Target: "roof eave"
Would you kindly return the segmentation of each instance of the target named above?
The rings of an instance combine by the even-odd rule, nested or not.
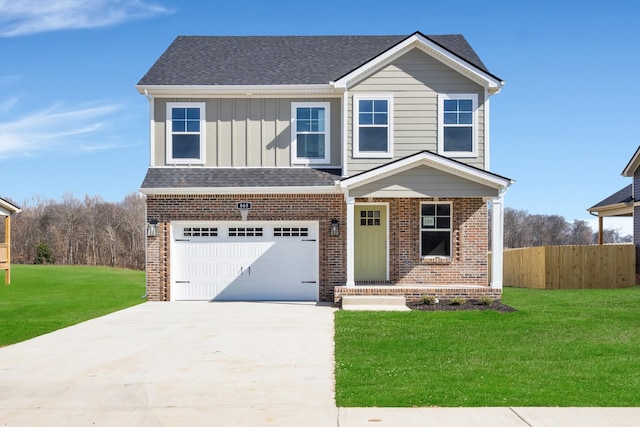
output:
[[[340,93],[330,82],[326,84],[301,84],[279,85],[139,85],[134,86],[140,94],[155,96],[248,96],[275,95],[336,95]]]
[[[0,198],[0,213],[4,216],[6,216],[22,212],[20,208],[5,200]],[[7,212],[5,213],[2,212]]]
[[[625,216],[633,216],[633,202],[628,203],[619,203],[608,205],[592,207],[586,210],[593,215],[596,215],[600,217]]]
[[[638,168],[640,165],[640,146],[639,146],[630,160],[627,165],[622,172],[622,176],[627,177],[633,177],[635,172]]]

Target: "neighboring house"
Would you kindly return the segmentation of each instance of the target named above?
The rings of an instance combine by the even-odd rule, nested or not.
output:
[[[632,183],[623,188],[587,210],[592,214],[598,216],[599,220],[599,243],[602,244],[603,228],[603,217],[628,216],[633,216],[633,239],[636,250],[636,276],[640,275],[640,204],[635,202],[640,200],[640,145],[627,164],[622,172],[622,176],[632,178]]]
[[[606,217],[626,217],[633,216],[634,207],[633,190],[633,185],[629,184],[620,190],[601,201],[588,209],[591,214],[598,217],[598,244],[602,245],[603,243],[604,230],[603,219]]]
[[[11,233],[10,235],[11,227],[11,215],[21,212],[21,209],[9,202],[1,198],[0,199],[0,217],[4,217],[4,221],[3,228],[0,228],[0,231],[4,231],[0,235],[4,236],[2,240],[0,240],[0,270],[5,270],[5,284],[10,284],[11,242]]]
[[[513,181],[489,171],[489,100],[505,83],[490,72],[461,35],[427,36],[417,32],[408,36],[181,36],[176,39],[135,87],[150,100],[150,165],[141,187],[147,203],[147,296],[152,300],[284,300],[339,301],[343,295],[405,295],[410,298],[428,295],[501,298],[502,287],[503,196]],[[491,248],[494,254],[490,284],[488,279],[489,217],[492,222]]]

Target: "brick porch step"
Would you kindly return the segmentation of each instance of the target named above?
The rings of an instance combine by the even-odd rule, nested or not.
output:
[[[410,311],[406,304],[406,300],[404,296],[348,296],[346,295],[342,297],[342,309],[350,311],[362,311],[366,310],[371,311]]]

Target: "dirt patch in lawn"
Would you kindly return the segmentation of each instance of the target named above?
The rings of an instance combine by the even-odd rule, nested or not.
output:
[[[476,310],[494,310],[503,313],[508,313],[516,311],[514,308],[499,301],[493,301],[489,303],[487,302],[472,300],[467,301],[456,304],[446,300],[442,300],[437,303],[424,303],[420,302],[416,303],[407,303],[408,307],[413,310],[426,311],[453,311]]]

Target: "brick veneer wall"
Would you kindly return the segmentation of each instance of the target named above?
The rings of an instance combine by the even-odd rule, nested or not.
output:
[[[451,300],[457,298],[465,300],[481,300],[484,298],[489,298],[496,301],[501,301],[502,289],[497,289],[486,286],[480,287],[432,286],[399,286],[360,286],[352,287],[340,286],[335,288],[334,295],[334,303],[340,306],[343,296],[404,296],[407,302],[420,302],[425,296],[432,296],[444,301]]]
[[[346,280],[346,267],[343,253],[346,246],[346,229],[345,225],[346,211],[343,195],[337,194],[298,194],[296,195],[147,195],[147,220],[158,220],[158,237],[148,237],[147,248],[147,291],[148,299],[154,301],[170,301],[170,243],[169,222],[174,221],[238,221],[242,219],[236,203],[240,201],[247,201],[253,204],[248,216],[249,221],[319,221],[319,300],[324,301],[333,301],[334,286],[343,285]],[[330,237],[330,223],[333,218],[338,219],[341,232],[339,237]]]
[[[377,198],[372,200],[366,199],[357,199],[356,202],[384,202],[389,204],[389,283],[400,285],[463,285],[488,286],[488,224],[487,205],[481,198],[439,198],[437,202],[452,202],[452,258],[420,258],[420,202],[435,202],[432,198],[416,199],[395,199]]]

